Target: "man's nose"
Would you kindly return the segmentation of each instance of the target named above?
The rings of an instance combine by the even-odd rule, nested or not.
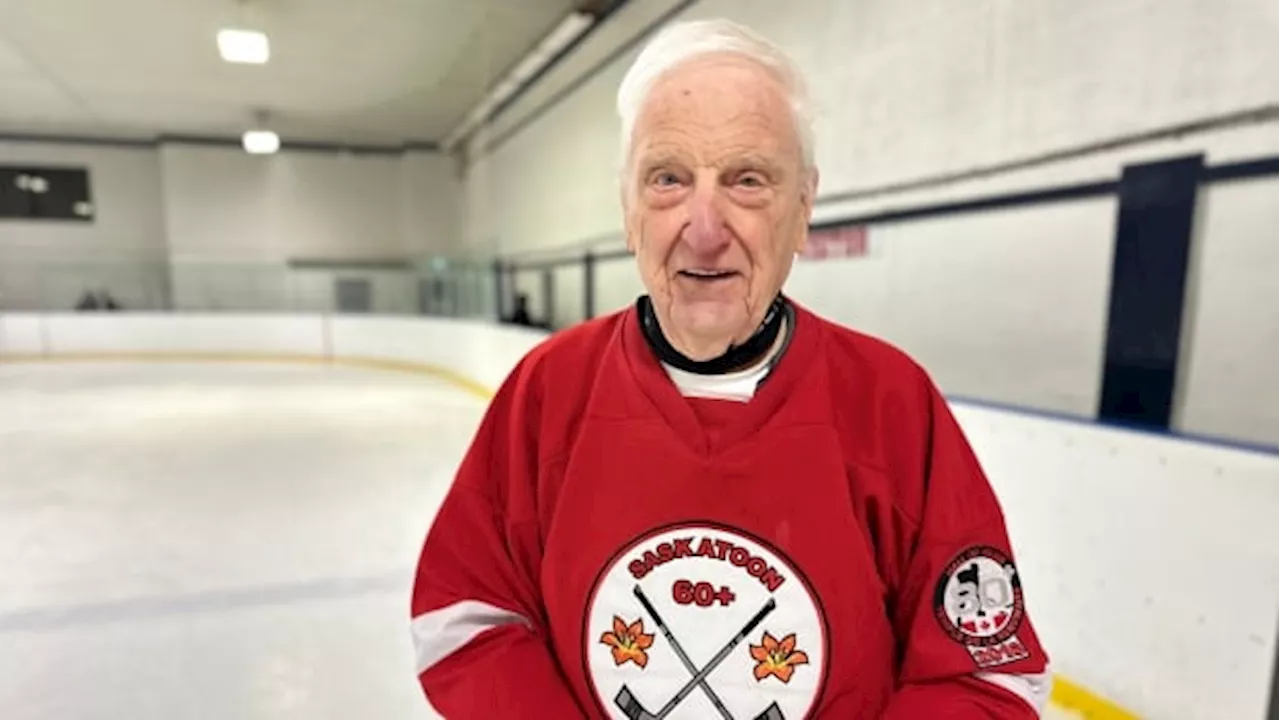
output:
[[[696,188],[690,200],[690,212],[689,221],[684,234],[684,241],[697,256],[705,256],[718,254],[729,244],[730,234],[725,222],[725,216],[720,207],[720,199],[714,187],[703,187]]]

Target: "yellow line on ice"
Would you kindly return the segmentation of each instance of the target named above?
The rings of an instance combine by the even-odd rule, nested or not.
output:
[[[474,396],[487,401],[493,397],[493,391],[479,382],[446,368],[428,363],[365,357],[327,357],[299,354],[241,353],[237,352],[184,352],[158,351],[154,352],[87,352],[59,353],[47,355],[25,354],[0,355],[0,363],[126,362],[224,362],[247,363],[281,363],[342,366],[425,375],[448,382]]]
[[[1089,720],[1140,720],[1140,716],[1096,694],[1084,687],[1060,675],[1055,675],[1050,698],[1051,704],[1058,708],[1076,713]]]

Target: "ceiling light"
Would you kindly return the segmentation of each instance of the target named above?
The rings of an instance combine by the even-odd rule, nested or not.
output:
[[[245,151],[251,154],[271,154],[277,152],[280,146],[279,136],[275,132],[267,130],[251,130],[244,133],[242,137],[242,143]]]
[[[226,29],[218,31],[217,42],[220,54],[223,60],[230,63],[241,63],[262,64],[268,61],[270,54],[269,41],[266,35],[259,31],[239,29]]]

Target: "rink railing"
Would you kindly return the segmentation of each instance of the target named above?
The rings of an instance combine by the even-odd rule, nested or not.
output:
[[[1277,646],[1277,586],[1280,579],[1276,510],[1280,495],[1277,455],[953,401],[952,407],[983,464],[1007,514],[1010,535],[1017,554],[1030,614],[1050,653],[1056,675],[1053,703],[1093,718],[1261,718],[1267,710]],[[546,336],[538,331],[461,320],[307,315],[0,314],[0,361],[235,361],[333,363],[430,375],[487,398],[518,360]]]

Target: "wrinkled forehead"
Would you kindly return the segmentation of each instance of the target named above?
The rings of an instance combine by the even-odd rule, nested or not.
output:
[[[632,159],[657,152],[679,151],[708,158],[736,150],[746,150],[782,161],[801,158],[798,136],[785,87],[771,71],[755,62],[733,55],[715,55],[689,61],[668,72],[655,81],[640,110],[632,135]]]

